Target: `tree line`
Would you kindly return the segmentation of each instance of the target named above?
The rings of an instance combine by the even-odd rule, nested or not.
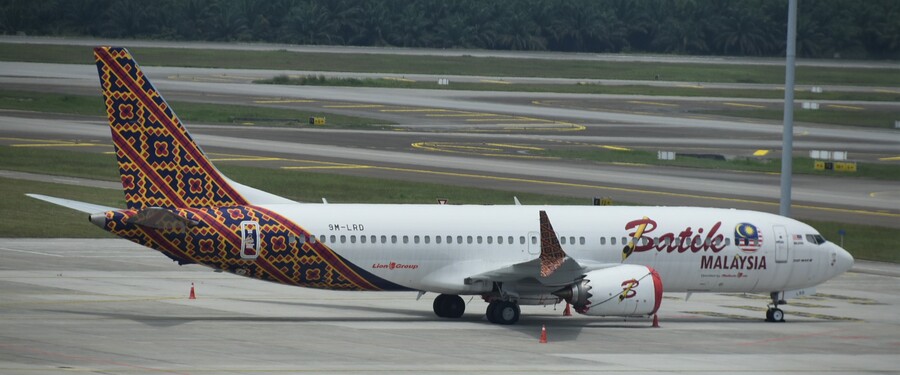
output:
[[[220,41],[255,41],[302,44],[590,52],[666,53],[700,55],[784,56],[788,0],[353,0],[156,0],[0,0],[0,31],[4,34],[49,35]],[[900,0],[803,0],[799,2],[797,53],[799,57],[830,58],[900,59]]]

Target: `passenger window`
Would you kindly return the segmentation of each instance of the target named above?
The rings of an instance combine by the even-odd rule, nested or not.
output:
[[[473,242],[473,237],[471,236],[467,236],[467,242],[468,244],[472,244]]]
[[[525,238],[525,236],[520,236],[520,245],[524,245],[526,241]]]
[[[487,240],[487,244],[492,244],[493,242],[493,237],[491,236],[487,236],[486,239]]]
[[[330,242],[332,243],[336,243],[337,241],[336,242],[336,237],[335,235],[331,235],[330,238]]]
[[[512,236],[508,236],[508,244],[513,245],[514,243],[514,237]]]
[[[409,242],[409,237],[408,235],[404,235],[402,238],[404,244],[408,244]]]
[[[345,235],[341,235],[340,238],[340,242],[342,243],[346,243],[346,237]]]
[[[371,243],[376,243],[377,241],[377,236],[375,235],[371,235],[370,240]]]
[[[537,243],[537,237],[535,236],[531,236],[531,241],[532,245],[536,245]]]
[[[459,244],[463,244],[463,237],[461,236],[457,236],[456,238],[456,242]]]
[[[420,237],[419,235],[415,235],[414,238],[414,243],[417,244],[420,242]]]
[[[308,240],[309,243],[315,244],[317,241],[316,237],[313,235],[309,237]]]
[[[606,243],[606,239],[605,237],[601,237],[600,240],[600,245],[605,245]]]
[[[381,239],[380,243],[385,244],[387,242],[387,238],[386,235],[381,235],[380,239]]]
[[[610,241],[611,245],[616,245],[616,237],[611,237]]]
[[[563,236],[558,239],[560,239],[560,243],[561,245],[565,245],[566,243],[566,238],[567,237]]]
[[[484,241],[483,240],[482,236],[477,236],[476,239],[478,244],[480,244]]]
[[[725,246],[730,246],[730,238],[726,238],[725,241]]]
[[[504,240],[503,236],[498,236],[497,239],[497,243],[499,244],[503,244],[503,240]]]
[[[360,241],[361,243],[365,243],[367,242],[366,237],[365,235],[361,235],[360,237]]]
[[[575,242],[575,238],[574,236],[570,236],[569,239],[569,243],[573,245],[577,242]]]
[[[442,240],[442,237],[440,236],[435,236],[435,241],[437,244],[441,244]]]
[[[355,235],[351,235],[350,237],[351,243],[356,243],[356,237]],[[360,241],[363,242],[364,242],[364,240],[365,236],[360,236]]]
[[[447,244],[451,244],[453,243],[452,238],[453,240],[453,237],[448,235],[447,237],[446,235],[446,242]]]
[[[586,242],[585,237],[579,237],[579,241],[580,245],[585,245]]]
[[[430,244],[430,237],[431,236],[427,235],[425,236],[424,237],[424,243],[426,244]]]
[[[319,242],[325,243],[326,241],[326,236],[324,235],[320,235]]]

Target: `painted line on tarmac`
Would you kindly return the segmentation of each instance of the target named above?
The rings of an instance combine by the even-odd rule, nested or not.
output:
[[[762,149],[758,150],[756,150],[753,154],[753,156],[766,156],[768,153],[769,155],[770,150]]]
[[[738,107],[757,108],[766,108],[766,106],[749,104],[740,103],[728,102],[724,102],[723,105],[730,106]]]
[[[863,107],[845,105],[831,104],[828,105],[828,107],[844,109],[857,110],[865,110],[865,108]]]
[[[880,158],[877,160],[884,161],[900,161],[900,156],[895,156],[893,157],[886,157]]]
[[[385,107],[384,105],[376,104],[359,104],[353,105],[350,104],[346,105],[324,105],[323,108],[334,108],[338,109],[345,108],[381,108]]]
[[[281,99],[277,100],[255,100],[252,102],[259,104],[277,104],[298,103],[313,103],[317,102],[316,100],[296,99]]]
[[[23,250],[6,248],[0,247],[0,250],[12,252],[25,253],[37,255],[41,255],[55,257],[64,257],[63,255],[47,253],[42,252],[34,251]]]
[[[628,101],[628,103],[635,104],[655,105],[656,106],[674,107],[678,107],[680,106],[676,104],[666,103],[655,102],[645,101]]]
[[[326,169],[363,169],[376,168],[372,166],[360,165],[346,165],[344,166],[290,166],[280,167],[280,169],[291,170],[303,170]]]
[[[484,80],[480,80],[480,82],[487,83],[503,84],[507,85],[512,83],[511,82],[498,80],[492,80],[482,79]]]

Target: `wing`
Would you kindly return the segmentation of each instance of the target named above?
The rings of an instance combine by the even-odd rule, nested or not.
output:
[[[513,282],[528,279],[535,279],[545,285],[566,285],[581,277],[589,271],[612,267],[619,264],[586,261],[577,261],[566,254],[562,248],[546,212],[542,210],[539,214],[540,226],[541,253],[538,258],[525,262],[519,263],[471,276],[465,279],[465,284],[470,285],[478,281],[491,282]]]

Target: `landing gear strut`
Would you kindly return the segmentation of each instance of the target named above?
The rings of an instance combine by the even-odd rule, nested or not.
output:
[[[779,299],[780,292],[772,292],[770,295],[772,299],[772,304],[768,308],[766,312],[766,322],[784,322],[784,312],[780,309],[778,307],[779,304],[787,304],[784,300]]]
[[[520,309],[517,303],[509,301],[495,300],[489,303],[486,312],[486,317],[491,323],[509,325],[516,323],[519,319],[520,315]]]
[[[460,318],[463,314],[465,310],[465,304],[462,298],[457,295],[451,295],[441,294],[434,300],[433,307],[436,316],[444,318]]]

